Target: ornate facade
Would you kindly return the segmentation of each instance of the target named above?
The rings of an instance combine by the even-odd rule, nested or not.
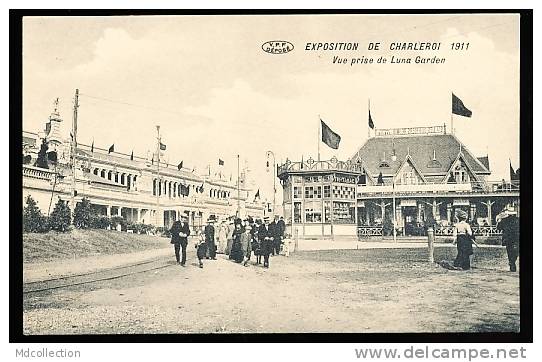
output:
[[[264,207],[262,203],[251,202],[252,191],[245,188],[245,180],[240,180],[241,188],[237,189],[236,180],[229,182],[219,177],[202,176],[183,168],[155,161],[151,158],[113,152],[88,145],[78,144],[75,154],[75,189],[73,183],[71,163],[71,140],[61,140],[59,129],[61,120],[56,110],[51,116],[43,134],[23,132],[23,152],[24,156],[23,175],[23,197],[30,195],[37,201],[40,208],[47,215],[59,198],[70,202],[73,188],[75,191],[75,204],[85,197],[90,200],[97,213],[109,216],[122,216],[128,221],[164,226],[168,226],[183,213],[188,215],[190,225],[195,229],[199,229],[210,215],[220,219],[233,215],[263,217]],[[51,160],[50,154],[54,151],[56,162],[49,162],[48,168],[35,166],[43,141],[47,146],[47,156]]]
[[[434,224],[436,235],[451,235],[455,209],[462,209],[468,213],[469,219],[479,234],[496,236],[495,216],[508,205],[514,205],[519,212],[519,181],[509,182],[495,182],[488,179],[491,174],[488,156],[476,158],[453,134],[446,134],[446,128],[441,126],[379,130],[344,163],[335,159],[327,161],[317,161],[287,162],[278,168],[278,173],[284,192],[284,214],[291,232],[303,237],[332,237],[336,235],[365,237],[391,235],[393,231],[394,219],[397,234],[401,236],[414,236],[425,235],[427,225]]]

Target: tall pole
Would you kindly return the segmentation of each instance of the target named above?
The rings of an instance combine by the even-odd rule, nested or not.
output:
[[[369,120],[367,120],[367,139],[371,138],[371,127],[369,125]],[[370,115],[371,113],[371,100],[370,97],[367,101],[367,108],[369,112]]]
[[[158,125],[156,126],[157,132],[157,152],[156,150],[157,158],[157,171],[156,194],[156,224],[157,228],[159,226],[160,214],[160,194],[162,190],[160,179],[160,145],[161,141],[160,136],[160,126]]]
[[[72,156],[71,160],[72,174],[72,185],[70,205],[71,203],[72,211],[76,208],[75,207],[76,180],[76,170],[75,172],[76,164],[76,153],[77,143],[76,139],[77,135],[77,124],[78,106],[79,106],[78,102],[79,90],[76,88],[75,92],[73,112],[72,125]]]
[[[454,127],[454,120],[453,113],[451,113],[451,134],[455,134]]]
[[[397,242],[396,235],[396,205],[395,186],[395,177],[393,177],[392,180],[392,203],[393,211],[392,209],[393,223],[393,238],[394,242]]]
[[[319,114],[318,116],[318,128],[317,143],[318,155],[317,160],[320,161],[320,150],[321,126],[321,118]]]
[[[276,176],[277,178],[276,171],[276,164],[275,155],[273,151],[267,151],[266,153],[268,158],[271,154],[273,158],[273,176],[272,174],[273,180],[273,213],[275,216],[276,204]]]
[[[237,177],[238,175],[237,184],[237,217],[240,217],[240,173],[239,169],[240,165],[240,157],[238,153],[237,158]]]

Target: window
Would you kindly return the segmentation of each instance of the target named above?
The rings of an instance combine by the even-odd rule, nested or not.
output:
[[[293,190],[294,196],[292,197],[297,198],[302,198],[302,188],[298,186],[294,186]]]
[[[324,198],[330,198],[331,196],[331,186],[329,185],[324,185]]]
[[[305,186],[305,199],[321,198],[322,196],[321,192],[322,192],[321,186]]]
[[[322,221],[322,206],[321,202],[317,201],[306,201],[305,204],[305,222],[308,223],[321,223]]]
[[[339,224],[353,224],[355,221],[355,202],[339,202],[333,201],[333,222]]]
[[[301,202],[294,202],[294,215],[293,220],[294,218],[294,223],[301,223]]]

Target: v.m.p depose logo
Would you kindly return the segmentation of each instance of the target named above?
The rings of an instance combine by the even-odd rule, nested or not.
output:
[[[290,42],[282,40],[275,40],[273,41],[268,41],[262,44],[262,48],[266,53],[275,54],[284,54],[289,52],[293,50],[294,49],[294,45]]]

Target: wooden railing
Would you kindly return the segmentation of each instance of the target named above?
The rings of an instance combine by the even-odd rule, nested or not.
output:
[[[360,185],[357,186],[357,193],[358,197],[368,194],[390,194],[394,192],[398,194],[407,193],[435,193],[442,192],[465,193],[495,193],[518,192],[520,191],[520,186],[519,182],[507,183],[492,181],[483,182],[475,181],[476,182],[458,183],[429,183],[411,184],[407,185],[397,184],[394,186],[390,184],[380,185],[368,185],[370,186]]]
[[[474,234],[474,235],[481,236],[497,236],[502,235],[502,232],[498,230],[496,226],[475,226],[471,228]],[[440,236],[454,236],[454,226],[436,226],[435,229],[435,235]]]
[[[383,228],[378,226],[358,226],[357,231],[358,239],[369,238],[369,237],[378,236],[382,236]]]

